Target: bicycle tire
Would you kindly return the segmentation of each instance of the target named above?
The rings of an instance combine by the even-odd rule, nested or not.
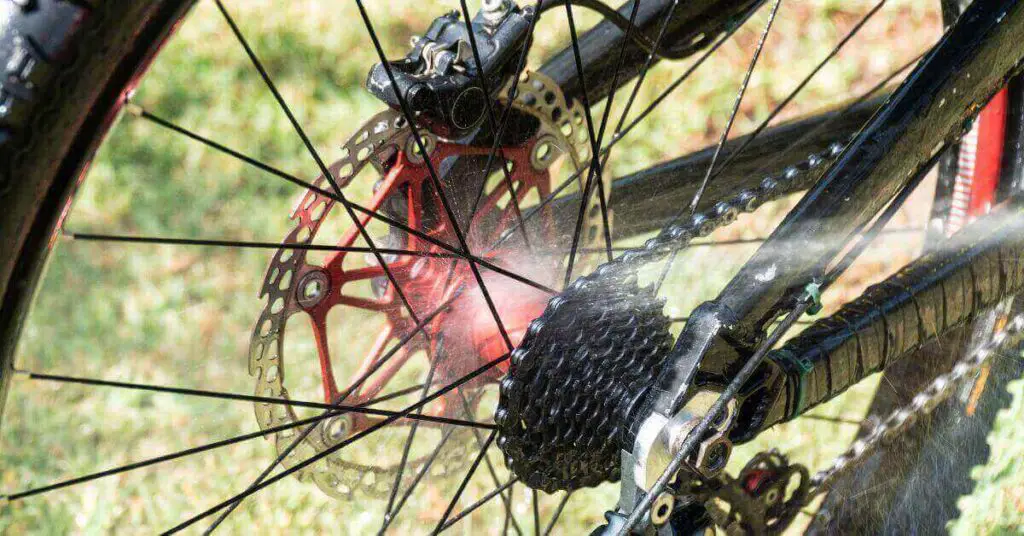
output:
[[[63,0],[33,0],[24,2],[6,1],[0,4],[0,11],[6,10],[7,25],[0,26],[0,65],[19,67],[0,82],[0,99],[5,110],[0,135],[0,207],[0,292],[0,422],[12,371],[14,353],[19,333],[61,217],[99,142],[123,103],[125,94],[192,1],[140,2],[113,0],[88,4]],[[27,60],[34,64],[26,77],[22,66]]]

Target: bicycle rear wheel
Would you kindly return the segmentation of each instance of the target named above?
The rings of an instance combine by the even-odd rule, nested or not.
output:
[[[14,357],[14,343],[18,338],[19,329],[27,313],[34,287],[41,276],[43,267],[54,243],[61,239],[60,234],[74,191],[84,176],[83,172],[102,139],[105,132],[117,115],[120,108],[132,94],[138,75],[181,19],[191,3],[185,2],[160,2],[140,5],[117,1],[92,4],[85,8],[83,3],[61,2],[39,2],[24,4],[11,3],[4,5],[4,9],[9,9],[12,17],[18,24],[12,26],[11,34],[4,34],[4,40],[9,35],[12,40],[15,32],[32,36],[34,41],[50,43],[54,48],[45,50],[44,56],[36,59],[50,65],[50,69],[38,68],[31,76],[40,77],[31,79],[36,91],[28,96],[20,95],[13,103],[6,129],[6,137],[0,150],[4,152],[5,169],[4,173],[6,197],[0,198],[6,208],[0,221],[0,232],[16,239],[5,241],[0,245],[0,259],[5,259],[0,274],[4,299],[0,309],[0,340],[8,341],[0,354],[0,375],[5,391],[10,380]],[[495,514],[477,522],[495,530],[507,529],[513,531],[542,532],[557,520],[565,504],[561,496],[551,497],[542,497],[538,504],[535,494],[524,490],[522,486],[514,487],[510,476],[498,463],[495,469],[486,468],[490,461],[461,451],[448,457],[453,460],[451,467],[463,470],[458,476],[463,475],[467,467],[480,467],[479,473],[486,479],[498,475],[505,478],[487,482],[487,489],[481,491],[470,500],[463,500],[459,505],[472,514],[479,500],[491,499],[490,507],[494,507]],[[406,476],[395,476],[395,472],[381,473],[365,470],[356,475],[346,486],[355,482],[372,487],[383,481],[390,488],[383,493],[385,503],[390,499],[401,502],[402,496],[395,498],[389,491],[397,487],[391,485],[397,480],[403,490],[413,487],[411,479],[416,477],[418,471],[429,464],[410,464],[411,470]],[[487,332],[473,349],[481,349],[474,359],[483,356],[488,359],[459,364],[462,368],[454,367],[445,378],[447,383],[460,374],[464,375],[474,368],[486,366],[488,362],[501,357],[501,333]],[[459,510],[451,510],[452,493],[439,498],[430,496],[422,503],[415,505],[429,521],[432,529],[440,519],[442,527],[446,527],[446,519],[453,522],[459,515]],[[196,116],[177,117],[178,107],[187,108],[186,104],[203,98],[179,92],[169,92],[165,94],[157,93],[152,97],[163,105],[160,112],[176,120],[185,119],[198,120]],[[61,264],[60,277],[55,284],[58,288],[72,288],[78,285],[86,286],[90,276],[99,279],[98,270],[76,274],[73,265]],[[200,264],[198,269],[207,281],[212,281],[240,267],[252,264],[252,257],[241,256],[229,259],[231,264],[219,267]],[[236,349],[228,343],[232,338],[208,333],[201,337],[193,333],[181,335],[182,340],[192,337],[203,340],[202,346],[212,348],[214,354],[237,355]],[[222,192],[224,200],[215,207],[210,205],[195,207],[202,211],[224,211],[239,219],[246,212],[258,214],[271,211],[266,205],[257,205],[246,211],[231,210],[234,191]],[[398,447],[383,443],[376,451],[370,451],[369,457],[392,457],[390,461],[411,459],[415,462],[427,457],[427,453],[418,451],[407,454],[402,452],[401,443],[396,443]],[[273,39],[282,40],[306,53],[306,57],[316,57],[324,51],[301,39],[296,32],[275,31]],[[184,196],[189,188],[178,189],[173,196],[162,197],[153,192],[154,198],[145,198],[147,188],[135,191],[140,194],[136,201],[120,200],[121,203],[151,207],[170,203],[174,196]],[[316,306],[317,290],[323,282],[307,275],[315,271],[300,272],[296,270],[290,276],[296,284],[301,283],[304,290],[308,282],[310,291],[305,297],[313,303],[310,309]],[[109,169],[115,166],[119,172],[129,172],[133,169],[127,158],[119,161],[116,154],[102,153],[97,161],[101,167],[98,173],[108,172],[107,177],[111,176]],[[597,224],[593,227],[596,231],[592,242],[581,247],[597,250],[586,252],[599,257],[604,254],[604,241],[600,234],[603,223],[600,217],[600,206],[592,205],[599,210],[588,214]],[[301,199],[297,214],[307,222],[316,212],[320,203],[332,197],[321,193]],[[179,254],[171,253],[175,260],[164,259],[165,263],[156,267],[157,271],[162,270],[172,273],[193,269],[196,261],[187,257],[177,258]],[[163,164],[159,169],[168,170],[176,167],[166,161],[174,159],[153,151],[151,147],[133,154],[132,158]],[[455,416],[439,412],[419,421],[426,430],[441,420],[460,421],[456,425],[466,425],[471,418],[461,414]],[[56,25],[46,25],[48,33],[31,34],[36,30],[35,21],[46,20],[51,16],[64,21],[75,21],[67,26],[65,34],[54,30]],[[376,531],[384,522],[380,516],[366,516],[374,518],[369,521],[363,519],[347,520],[352,530]],[[137,105],[129,110],[132,114],[123,121],[133,120],[140,117],[155,123],[161,120],[174,125],[164,117]],[[140,344],[132,347],[132,351],[148,355],[175,356],[183,352],[180,348],[175,347],[152,349]],[[266,62],[272,70],[287,72],[291,68],[304,73],[302,63],[291,63],[282,57],[272,57]],[[190,315],[194,314],[214,325],[218,325],[218,317],[227,313],[218,308],[209,309],[197,308],[190,309]],[[464,443],[486,451],[488,430],[481,427],[481,435],[471,432],[462,437]],[[285,277],[280,271],[274,275],[273,268],[284,268],[285,264],[274,264],[268,274],[264,288],[272,291],[271,287],[283,288]],[[328,86],[334,89],[344,89],[354,84],[353,77],[362,77],[363,71],[356,73],[345,73],[337,79],[329,80]],[[408,385],[419,387],[432,385],[429,367],[424,360],[418,377],[409,379]],[[322,385],[317,381],[314,390],[323,389],[328,401],[312,409],[323,409],[345,385],[330,385],[325,381]],[[365,294],[359,297],[374,296],[393,282],[380,279],[382,273],[376,273],[376,279],[368,283]],[[265,429],[283,425],[278,414],[262,413],[258,405],[257,418]],[[203,508],[223,498],[219,496],[214,498],[182,499],[175,501],[174,506],[179,507],[183,504]],[[144,334],[169,329],[170,323],[149,324],[144,322],[130,328]],[[205,219],[183,217],[179,222],[183,224],[183,229],[202,232]],[[360,425],[344,424],[362,431],[390,416],[404,406],[388,407],[391,412],[375,416],[381,419]],[[131,228],[145,231],[150,222],[129,218],[116,222],[125,223]],[[249,507],[248,511],[239,520],[260,522],[261,518],[259,507]],[[117,301],[122,308],[121,314],[128,318],[133,315],[132,307],[138,304],[127,299]],[[439,443],[445,439],[443,428],[421,433]],[[197,158],[195,154],[184,151],[176,154],[183,155],[181,162],[172,162],[192,171],[197,169],[186,167],[189,158]],[[83,350],[83,346],[70,345],[67,351],[71,356],[94,355]],[[374,400],[374,396],[387,396],[395,393],[379,390],[358,401],[357,405]],[[319,479],[329,488],[333,487],[343,496],[346,492],[339,489],[339,483],[326,482],[327,476],[310,475],[315,479]],[[269,392],[263,390],[257,391],[256,396],[267,398],[280,396],[281,392],[275,387]],[[233,37],[223,28],[220,34],[210,32],[201,34],[219,44],[218,36]],[[94,255],[102,260],[107,253],[98,248],[73,259],[81,261],[83,257]],[[195,379],[199,377],[194,369],[182,368],[183,375],[176,380]],[[267,119],[265,127],[271,131],[289,129],[287,122],[282,126]],[[29,363],[54,364],[53,354],[36,350],[46,358]],[[134,514],[148,521],[161,522],[165,519],[157,514]],[[71,361],[73,368],[81,365],[84,370],[95,373],[87,359],[79,362]],[[239,180],[231,186],[243,192],[250,182],[247,175],[245,180]],[[252,367],[249,372],[255,371],[262,378],[266,378],[273,369]],[[484,318],[489,318],[485,304],[478,303],[474,311]],[[110,313],[100,306],[86,313],[100,317]],[[319,508],[329,508],[321,502],[302,495],[297,495]],[[143,399],[130,399],[129,405],[145,406],[153,402]],[[439,207],[435,213],[422,215],[424,220],[434,217],[442,220],[443,212]],[[574,518],[593,522],[601,512],[593,512],[588,518],[582,514]],[[33,445],[26,445],[16,453],[28,460],[27,451],[33,450]],[[423,529],[414,521],[404,520],[402,528]],[[276,156],[277,147],[260,148],[261,154]],[[321,396],[321,392],[303,392],[305,401],[315,400],[314,396]],[[576,132],[585,134],[584,118],[579,116]],[[230,389],[233,393],[248,392],[252,387],[247,382],[243,387]],[[243,487],[251,482],[254,476],[247,473],[238,484]],[[373,166],[390,164],[381,158],[365,166],[367,171]],[[249,12],[246,24],[258,24],[260,18]],[[515,162],[514,167],[522,169],[531,163],[524,158]],[[459,481],[446,481],[447,491],[454,491],[458,487]],[[55,376],[69,377],[68,368],[57,368]],[[270,314],[274,314],[274,299],[268,299],[265,305]],[[306,414],[297,413],[289,418],[294,423],[306,418]],[[306,163],[304,169],[304,175],[314,175],[318,172]],[[228,226],[229,230],[248,232],[249,228],[241,224],[235,227]],[[213,435],[217,422],[202,432],[202,436]],[[439,258],[453,253],[442,249],[432,250]],[[510,208],[513,204],[505,201],[503,209],[508,208],[509,219],[513,220],[515,216]],[[175,211],[160,212],[164,218],[172,219],[176,217]],[[208,64],[224,58],[218,57],[204,57],[200,59]],[[318,328],[314,327],[307,332],[309,342],[313,340]],[[713,190],[709,190],[708,199],[711,204],[718,198]],[[402,427],[399,439],[404,439],[411,426]],[[472,274],[467,272],[456,274],[467,281],[471,280]],[[501,191],[499,186],[483,184],[490,187],[489,193]],[[248,96],[248,89],[237,90],[240,96]],[[96,374],[95,378],[113,380],[110,376]],[[431,188],[423,183],[416,184],[426,192]],[[354,101],[365,107],[373,106],[355,98]],[[269,403],[266,399],[248,401],[258,404]],[[322,181],[318,186],[323,190],[332,192]],[[81,233],[76,236],[81,240],[87,240],[87,233]],[[423,352],[436,351],[436,347],[420,348]],[[343,338],[341,342],[355,345],[354,338],[347,340]],[[220,368],[220,364],[209,358],[215,370]],[[35,379],[44,380],[45,373],[35,374]],[[340,203],[333,209],[336,216],[342,208]],[[297,494],[298,483],[287,492]],[[362,482],[372,472],[373,482]],[[503,311],[499,303],[498,310],[505,316],[515,316]],[[5,59],[10,60],[20,53],[12,52]],[[347,136],[350,128],[337,127]],[[178,305],[195,303],[184,298]],[[174,73],[173,69],[166,67],[162,74]],[[396,118],[390,115],[391,125],[398,125]],[[113,146],[125,150],[126,143],[120,143]],[[200,488],[199,496],[205,494],[210,488]],[[210,183],[202,183],[201,188],[214,188]],[[372,251],[354,251],[350,253],[372,254]],[[267,96],[264,103],[273,107],[273,103]],[[13,507],[18,507],[20,497],[12,502]],[[259,82],[258,78],[248,78],[246,82]],[[330,141],[336,144],[338,138],[332,134]],[[187,346],[191,351],[197,351],[197,345]],[[250,289],[246,287],[238,293],[247,294]],[[527,313],[522,320],[527,321],[533,317]],[[285,94],[296,89],[291,87],[283,90]],[[229,281],[226,286],[238,285],[236,281]],[[262,43],[257,43],[256,51],[262,50]],[[371,129],[366,131],[369,137],[376,132]],[[292,144],[299,146],[299,153],[303,148],[293,139]],[[668,128],[662,118],[660,128]],[[171,142],[167,142],[170,151],[175,149]],[[167,383],[178,385],[186,382],[176,381]],[[421,394],[421,390],[409,391],[415,395]],[[50,448],[55,449],[60,445],[49,443]],[[269,187],[271,194],[282,194]],[[150,489],[161,489],[158,482]],[[283,227],[278,230],[280,235],[286,234]],[[461,404],[460,399],[452,399],[452,403]],[[204,143],[193,136],[192,142]],[[393,216],[401,213],[397,210],[389,213]],[[282,369],[277,369],[276,374],[283,376]],[[181,180],[181,175],[167,175]],[[275,262],[289,262],[278,257]],[[361,267],[365,268],[373,263],[367,262]],[[322,128],[333,131],[335,126]],[[499,199],[494,204],[499,205],[504,201]],[[205,247],[217,247],[206,242]],[[491,257],[483,261],[496,262]],[[473,319],[463,319],[468,325]],[[63,350],[55,350],[55,354],[62,354]],[[265,462],[271,462],[274,452]],[[289,461],[283,467],[293,467]],[[246,488],[230,490],[236,493]],[[262,119],[257,117],[255,121],[258,125]],[[86,201],[86,210],[90,208],[89,201]],[[218,390],[228,393],[227,387]],[[117,263],[106,257],[106,262]],[[125,296],[132,297],[131,293],[126,291]],[[25,517],[32,519],[31,511]],[[211,8],[207,13],[216,15]],[[133,489],[136,496],[143,495]],[[118,421],[120,426],[125,426],[123,421]],[[438,146],[444,147],[443,142],[438,142]],[[514,505],[509,508],[501,503]],[[122,134],[121,142],[128,134]],[[415,149],[407,152],[415,155]],[[493,351],[493,346],[497,346],[499,350]],[[395,323],[403,319],[396,317]],[[490,418],[482,412],[480,416]],[[301,484],[311,488],[312,484]],[[424,237],[425,244],[431,243]],[[565,103],[567,110],[571,103]],[[186,297],[192,294],[182,292]],[[410,360],[419,359],[413,355]],[[229,382],[223,385],[235,386]],[[435,476],[430,474],[429,469],[424,474]],[[383,207],[383,203],[373,209]],[[536,275],[530,279],[540,279]],[[492,383],[496,378],[488,378]],[[608,496],[607,490],[601,492]],[[469,402],[476,403],[471,397]],[[109,435],[100,436],[109,439]],[[71,528],[73,521],[68,521]],[[235,49],[238,54],[244,53]],[[22,413],[29,416],[33,413]],[[257,324],[257,334],[260,328]]]

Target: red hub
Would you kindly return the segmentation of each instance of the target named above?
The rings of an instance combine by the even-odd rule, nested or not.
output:
[[[296,303],[310,315],[318,352],[325,400],[332,403],[349,391],[345,404],[360,404],[378,396],[416,351],[425,350],[434,370],[432,383],[442,386],[511,351],[510,345],[518,344],[530,322],[542,312],[551,295],[480,266],[480,273],[508,339],[502,332],[467,261],[418,236],[392,232],[388,245],[374,244],[378,247],[423,252],[419,255],[385,255],[387,267],[408,303],[407,308],[385,271],[371,254],[334,252],[320,266],[304,263],[297,268]],[[552,242],[552,236],[530,236],[534,249],[528,249],[517,227],[515,237],[493,251],[486,250],[519,221],[497,159],[493,166],[502,180],[483,195],[469,224],[460,223],[473,254],[539,282],[550,284],[558,262],[556,257],[535,254],[537,245]],[[402,213],[402,219],[409,227],[456,247],[458,243],[423,161],[400,150],[375,189],[368,209]],[[328,339],[328,312],[338,306],[379,312],[386,320],[371,349],[348,381],[336,379]],[[550,193],[549,172],[535,170],[530,159],[534,141],[503,149],[517,200],[542,199]],[[470,147],[437,140],[429,158],[437,170],[445,159],[458,156],[486,156],[490,148]],[[363,382],[357,381],[376,366],[378,360],[416,326],[409,307],[420,320],[443,308],[424,328],[426,336],[416,335]],[[350,224],[337,244],[342,247],[363,246],[358,228]],[[471,389],[502,377],[508,368],[504,363],[463,388]],[[458,408],[442,398],[424,412],[441,415]],[[540,224],[529,228],[553,231],[547,209],[537,215]],[[374,417],[356,416],[350,434],[373,423]],[[371,219],[364,215],[361,224],[367,226]],[[444,192],[450,200],[453,192]]]

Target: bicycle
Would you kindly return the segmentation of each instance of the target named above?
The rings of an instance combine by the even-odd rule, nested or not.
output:
[[[272,439],[277,455],[245,488],[169,528],[172,533],[206,522],[210,533],[257,493],[294,476],[349,504],[384,506],[371,531],[386,532],[424,482],[456,475],[455,492],[429,518],[434,533],[451,528],[490,503],[504,508],[504,530],[527,531],[513,511],[516,483],[530,488],[534,532],[550,532],[573,491],[619,480],[620,496],[598,534],[682,534],[718,527],[738,533],[770,534],[785,531],[814,497],[830,492],[810,531],[901,531],[911,523],[936,531],[955,513],[955,498],[969,489],[971,466],[988,453],[971,449],[946,471],[949,488],[930,517],[900,507],[902,498],[919,492],[913,478],[874,503],[873,512],[843,504],[842,496],[873,488],[902,462],[890,444],[938,438],[943,420],[972,416],[982,440],[1008,397],[1004,384],[1021,373],[1019,361],[992,358],[1019,341],[1024,322],[1012,300],[1024,284],[1017,202],[1021,183],[1019,43],[1024,7],[1009,1],[941,2],[948,29],[890,92],[890,78],[836,110],[781,124],[771,121],[882,7],[880,0],[752,133],[730,140],[729,134],[782,2],[641,0],[613,8],[595,0],[485,1],[476,14],[461,0],[455,11],[438,16],[397,60],[388,55],[364,1],[354,2],[376,57],[365,86],[383,109],[351,134],[332,163],[325,160],[254,46],[222,0],[213,3],[320,174],[311,182],[158,115],[134,100],[134,88],[194,2],[82,2],[18,0],[3,4],[10,22],[0,37],[8,76],[0,93],[3,229],[0,400],[5,401],[12,378],[250,402],[260,431],[2,495],[5,504],[260,437]],[[60,237],[89,242],[245,248],[274,251],[260,290],[263,307],[249,340],[248,371],[256,383],[254,395],[16,369],[13,352],[50,250]],[[73,232],[64,226],[74,196],[108,131],[124,116],[134,117],[305,189],[281,243]],[[612,150],[737,31],[760,14],[765,17],[718,144],[616,179],[607,171]],[[888,416],[870,425],[832,467],[814,475],[774,449],[757,454],[733,478],[724,471],[733,448],[777,424],[798,418],[878,371],[914,395],[906,402],[879,396],[873,410]],[[769,202],[801,191],[802,198],[718,295],[690,312],[676,337],[659,295],[682,249]],[[927,253],[787,341],[784,336],[868,247],[935,166],[940,168]],[[293,399],[285,386],[286,327],[297,313],[309,318],[324,402]],[[342,361],[330,315],[343,308],[362,323],[375,314],[383,326],[359,362]],[[527,69],[538,21],[561,10],[566,18],[571,41],[533,70]],[[629,113],[654,63],[691,60],[686,72],[629,121]],[[489,478],[492,490],[456,512],[475,473]],[[543,526],[537,492],[566,492]],[[348,222],[335,246],[312,242],[332,226],[330,215]],[[600,20],[580,36],[573,7],[596,12]],[[617,92],[627,88],[626,112],[607,130]],[[376,452],[350,454],[349,444],[384,436]],[[500,449],[506,468],[495,466],[486,453]],[[930,460],[933,445],[906,447]],[[654,232],[642,246],[615,245]],[[360,184],[369,201],[352,201]]]

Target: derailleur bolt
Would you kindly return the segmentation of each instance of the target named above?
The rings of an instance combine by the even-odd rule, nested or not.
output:
[[[675,499],[674,495],[667,491],[663,491],[656,497],[651,506],[650,511],[651,523],[656,526],[661,526],[668,522],[674,507]]]

